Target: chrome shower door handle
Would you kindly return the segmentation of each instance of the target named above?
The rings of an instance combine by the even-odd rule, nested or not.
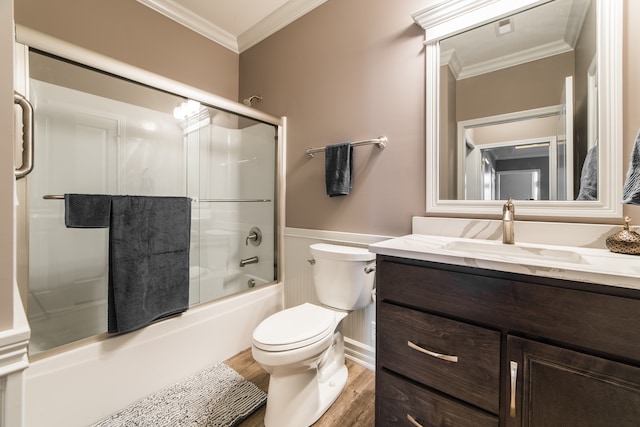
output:
[[[34,140],[33,139],[33,107],[25,97],[14,91],[14,103],[20,106],[22,110],[22,123],[23,127],[22,134],[22,162],[19,168],[15,168],[15,175],[16,179],[22,178],[29,174],[33,169],[34,158],[33,149]]]
[[[23,127],[22,150],[22,163],[19,168],[15,168],[15,178],[18,179],[22,178],[29,174],[33,170],[34,158],[33,148],[34,144],[33,132],[34,122],[33,117],[34,115],[32,106],[26,98],[17,92],[14,92],[14,103],[20,106],[22,110],[22,123]]]

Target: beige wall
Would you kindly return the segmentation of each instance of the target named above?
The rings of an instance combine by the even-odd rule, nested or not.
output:
[[[460,121],[556,105],[560,103],[566,76],[574,75],[574,56],[573,51],[496,71],[469,78],[458,80],[456,96],[456,119]]]
[[[411,13],[424,7],[426,0],[409,0],[402,2],[377,2],[375,8],[366,0],[342,0],[328,2],[241,55],[239,65],[240,98],[257,93],[265,97],[256,107],[272,114],[289,116],[286,226],[376,234],[397,235],[409,233],[411,216],[424,214],[425,188],[424,54],[422,47],[423,32],[410,18]],[[48,2],[33,0],[16,0],[16,21],[24,25],[229,98],[235,99],[234,72],[237,55],[185,30],[133,1],[117,0],[99,3],[80,0],[59,0]],[[371,138],[379,135],[389,136],[389,147],[381,151],[371,146],[355,148],[355,179],[353,192],[347,197],[330,198],[324,193],[323,154],[309,160],[303,155],[306,148],[323,146],[333,142]],[[625,10],[624,43],[624,168],[626,172],[631,147],[640,123],[640,80],[636,78],[640,65],[640,46],[634,42],[640,35],[635,23],[640,17],[640,3],[624,0]],[[625,213],[640,219],[640,207],[625,206]],[[201,68],[201,62],[216,64]]]
[[[64,0],[47,1],[37,0],[15,0],[15,19],[16,23],[135,66],[199,88],[233,100],[237,99],[239,75],[238,71],[239,61],[237,54],[197,34],[133,0],[110,0],[106,1]]]
[[[426,0],[385,1],[355,0],[333,0],[326,3],[240,55],[241,98],[257,93],[265,97],[256,107],[275,115],[287,115],[288,121],[286,226],[292,227],[389,235],[400,235],[411,232],[411,215],[425,213],[425,120],[424,105],[425,69],[423,45],[424,32],[413,22],[410,14],[425,7]],[[324,189],[324,154],[319,154],[313,159],[306,159],[304,150],[341,141],[373,138],[385,134],[389,139],[388,147],[382,151],[370,145],[354,149],[355,165],[354,188],[349,196],[329,198]]]
[[[240,96],[259,93],[266,98],[256,107],[276,115],[287,115],[289,128],[286,225],[292,227],[398,235],[409,233],[411,215],[424,215],[425,194],[424,177],[425,158],[424,143],[424,54],[422,50],[422,31],[411,21],[410,14],[425,7],[427,1],[376,2],[375,9],[368,0],[330,1],[240,56]],[[323,154],[309,161],[304,156],[305,149],[348,139],[368,138],[379,134],[389,135],[389,147],[381,152],[368,148],[356,148],[356,174],[353,193],[343,198],[330,198],[325,195],[323,183]],[[640,123],[640,45],[635,42],[640,35],[636,22],[640,19],[640,1],[623,0],[625,8],[624,43],[624,141],[623,165],[626,172],[631,147]],[[640,207],[624,206],[625,213],[634,216],[640,225]],[[622,223],[614,219],[593,222]]]

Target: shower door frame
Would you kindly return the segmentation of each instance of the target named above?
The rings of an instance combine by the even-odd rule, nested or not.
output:
[[[15,66],[16,80],[16,88],[29,99],[28,88],[29,84],[28,55],[29,48],[33,48],[131,81],[189,99],[193,99],[211,107],[277,127],[276,144],[276,180],[275,191],[274,256],[276,260],[276,279],[273,284],[282,283],[283,235],[285,199],[285,189],[286,117],[278,117],[267,114],[245,105],[172,80],[54,38],[23,26],[16,25],[16,62]],[[28,241],[29,234],[27,178],[18,181],[17,190],[20,202],[17,214],[17,235],[18,247],[17,252],[18,263],[17,274],[20,293],[26,311],[29,288]],[[36,355],[36,358],[45,357],[50,351],[45,351]]]

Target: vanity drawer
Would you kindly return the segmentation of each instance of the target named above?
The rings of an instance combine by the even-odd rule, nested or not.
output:
[[[423,427],[434,426],[479,427],[497,427],[499,423],[497,417],[474,408],[462,404],[407,381],[385,371],[381,370],[376,374],[376,426],[390,426],[394,425],[407,426],[411,425],[410,418]]]
[[[379,366],[383,367],[493,413],[498,414],[499,406],[500,332],[483,328],[382,302],[378,304],[377,322],[378,358]]]

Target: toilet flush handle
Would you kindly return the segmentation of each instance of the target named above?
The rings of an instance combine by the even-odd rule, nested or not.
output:
[[[376,263],[374,262],[364,267],[364,272],[367,274],[369,274],[376,271]]]
[[[310,259],[306,260],[308,261],[310,265],[314,265],[316,263],[315,259]]]

